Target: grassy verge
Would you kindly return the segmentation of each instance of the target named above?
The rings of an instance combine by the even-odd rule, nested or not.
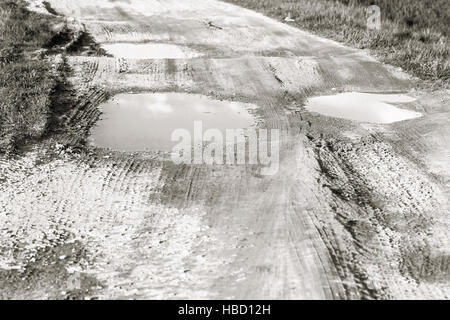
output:
[[[383,61],[399,67],[424,80],[429,80],[434,86],[450,86],[450,29],[448,25],[450,18],[450,6],[447,0],[351,0],[225,0],[232,3],[261,12],[266,15],[283,21],[289,15],[294,21],[288,22],[317,34],[361,48],[368,48]],[[367,7],[372,4],[380,6],[382,19],[381,29],[377,31],[367,29]]]
[[[10,1],[6,0],[0,0],[0,152],[9,152],[26,141],[40,138],[46,130],[51,112],[51,95],[58,82],[58,73],[50,61],[43,58],[43,48],[49,48],[58,42],[58,28],[62,22],[55,17],[36,13],[28,11],[25,2],[21,0]]]

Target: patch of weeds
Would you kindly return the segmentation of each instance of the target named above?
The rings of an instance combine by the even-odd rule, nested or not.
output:
[[[45,1],[42,2],[42,3],[47,11],[51,14],[55,15],[59,15],[53,8],[50,4],[49,2]]]
[[[51,95],[55,90],[58,80],[58,70],[55,69],[50,60],[44,59],[37,53],[42,52],[43,48],[48,48],[65,40],[60,37],[64,22],[58,17],[31,12],[26,8],[27,4],[22,0],[14,1],[0,0],[0,153],[11,153],[28,141],[39,139],[45,132],[51,112]]]
[[[73,44],[68,50],[68,54],[74,54],[79,55],[84,54],[90,56],[107,56],[112,57],[112,55],[110,54],[99,45],[89,33],[84,32]]]

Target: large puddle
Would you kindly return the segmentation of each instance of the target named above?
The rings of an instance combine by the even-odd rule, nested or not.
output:
[[[144,94],[118,94],[112,99],[100,105],[100,109],[103,113],[101,118],[91,132],[91,144],[98,147],[108,148],[119,151],[171,151],[177,142],[171,142],[171,135],[175,129],[187,129],[194,137],[194,121],[202,121],[203,132],[211,128],[219,129],[225,136],[225,129],[232,129],[247,128],[255,125],[255,118],[248,112],[257,106],[235,102],[214,100],[202,95],[179,93],[146,93]]]
[[[201,55],[197,52],[185,47],[170,44],[152,43],[114,43],[112,44],[105,44],[101,46],[109,53],[118,58],[139,59],[177,59],[194,58]]]
[[[305,107],[309,110],[328,116],[362,122],[377,123],[390,123],[420,117],[421,113],[399,108],[391,104],[394,103],[406,103],[414,101],[415,99],[405,95],[399,94],[373,94],[365,93],[350,92],[329,96],[314,97],[309,99]]]

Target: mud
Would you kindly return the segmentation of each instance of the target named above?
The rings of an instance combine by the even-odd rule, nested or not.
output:
[[[118,58],[141,59],[175,59],[192,58],[200,56],[201,54],[187,48],[174,45],[170,45],[161,43],[144,43],[140,44],[134,43],[115,43],[113,44],[104,44],[102,47],[110,54]]]
[[[0,159],[1,290],[3,296],[54,297],[66,280],[65,270],[76,270],[91,277],[83,287],[88,296],[102,299],[131,298],[372,299],[448,299],[450,294],[448,277],[450,180],[448,142],[450,136],[449,91],[429,92],[415,89],[418,81],[377,61],[366,53],[315,36],[250,11],[217,1],[156,1],[49,0],[50,5],[57,12],[80,22],[97,44],[154,41],[197,48],[206,55],[193,59],[119,59],[105,56],[70,55],[66,60],[72,71],[73,104],[61,114],[58,122],[64,132],[55,136],[15,159]],[[274,176],[260,176],[258,165],[225,166],[215,165],[176,165],[155,152],[121,153],[82,146],[100,115],[99,105],[112,95],[130,92],[178,92],[207,95],[212,98],[255,104],[260,127],[280,129],[281,134],[280,171]],[[387,124],[360,123],[311,113],[304,106],[308,98],[352,91],[377,93],[404,92],[416,99],[400,107],[422,113],[423,117]],[[33,260],[42,255],[40,247],[65,248],[77,240],[87,262],[58,259],[58,271],[53,279],[44,269],[34,267]],[[16,279],[27,270],[33,270],[34,277],[27,277],[18,288]],[[46,10],[39,1],[33,1],[35,9]]]

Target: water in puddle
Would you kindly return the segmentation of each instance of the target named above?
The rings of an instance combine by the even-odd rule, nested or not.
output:
[[[200,56],[200,54],[188,48],[175,45],[156,43],[143,43],[139,44],[131,43],[116,43],[112,44],[105,44],[101,46],[109,53],[118,58],[139,59],[175,59],[192,58]]]
[[[373,94],[365,93],[349,92],[330,96],[315,97],[308,99],[307,103],[305,107],[309,110],[328,116],[362,122],[379,123],[391,123],[404,120],[420,117],[421,113],[399,108],[390,103],[406,103],[414,101],[416,99],[400,94]]]
[[[225,129],[249,128],[255,124],[255,119],[248,111],[257,107],[253,105],[235,102],[214,100],[201,95],[178,93],[149,93],[144,94],[120,94],[99,106],[103,114],[101,118],[92,130],[91,143],[95,146],[121,151],[144,151],[148,150],[159,151],[170,151],[178,143],[170,141],[173,130],[181,128],[190,131],[193,138],[194,121],[202,121],[203,132],[211,127],[221,130],[225,136]]]

